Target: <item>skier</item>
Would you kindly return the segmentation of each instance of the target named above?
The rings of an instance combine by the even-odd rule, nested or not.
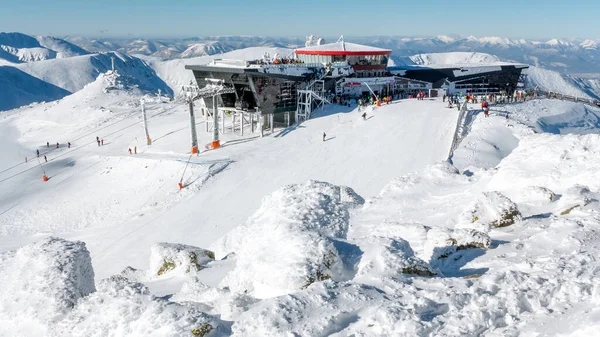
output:
[[[362,115],[363,120],[367,121],[366,120],[367,113],[365,111]]]
[[[489,109],[486,107],[485,106],[484,113],[484,114],[486,118],[489,117]]]
[[[99,138],[97,135],[96,140],[99,147],[101,143]]]
[[[57,150],[59,148],[59,144],[57,141],[56,146]]]
[[[134,154],[137,154],[137,146],[135,146],[134,149]]]
[[[326,135],[325,131],[323,134],[323,141],[325,141]]]
[[[68,143],[68,148],[72,147],[71,146],[71,143],[69,141]]]
[[[47,146],[49,149],[49,142],[47,142]]]
[[[102,138],[101,140],[101,146],[102,144],[102,147],[104,142]]]
[[[26,156],[25,158],[25,162],[26,164],[28,160]]]
[[[131,148],[128,148],[128,150],[131,156],[132,152]]]
[[[39,149],[36,149],[36,154],[39,159],[40,152],[39,154]]]
[[[47,162],[47,158],[45,154],[44,157],[45,162]]]

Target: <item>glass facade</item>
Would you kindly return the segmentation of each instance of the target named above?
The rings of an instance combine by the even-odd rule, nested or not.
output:
[[[297,54],[297,58],[306,63],[323,63],[325,64],[335,62],[347,62],[351,65],[376,66],[383,65],[387,65],[388,59],[388,55],[317,55]]]

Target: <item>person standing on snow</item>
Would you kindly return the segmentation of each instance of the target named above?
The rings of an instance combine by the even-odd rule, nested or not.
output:
[[[39,159],[39,157],[40,153],[38,148],[37,150],[36,148],[36,154]]]
[[[47,146],[49,149],[49,142],[47,142]]]
[[[59,146],[59,142],[56,143],[56,147],[58,150]]]
[[[69,141],[68,143],[68,148],[72,147],[71,146],[71,143]]]
[[[104,142],[102,138],[101,140],[101,146],[102,144],[102,147]]]
[[[98,146],[100,146],[100,142],[101,143],[99,138],[97,135],[96,139]]]
[[[45,162],[47,162],[47,158],[45,154],[44,157]]]
[[[323,134],[323,141],[325,141],[326,135],[325,131]]]
[[[137,154],[137,146],[134,146],[134,154]]]
[[[132,152],[131,148],[128,148],[128,150],[131,156]]]
[[[367,121],[366,120],[367,113],[365,111],[362,115],[363,120]]]

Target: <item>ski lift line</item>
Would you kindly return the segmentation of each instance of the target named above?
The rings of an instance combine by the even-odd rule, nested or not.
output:
[[[64,156],[78,150],[90,145],[96,143],[96,141],[90,141],[92,142],[85,143],[81,146],[73,149],[73,150],[65,152],[55,157],[50,160],[51,161]],[[1,180],[0,179],[0,183],[2,183],[13,178],[29,171],[35,168],[35,166],[33,166],[10,176]],[[139,122],[135,122],[123,128],[108,134],[105,136],[110,136],[129,128],[138,125]],[[160,112],[148,117],[148,119],[156,117],[162,114],[177,108],[178,107],[173,107],[173,108]],[[123,121],[126,119],[113,123],[112,125]],[[87,135],[93,134],[95,132],[92,132]],[[81,137],[76,139],[82,139],[84,136]],[[24,163],[18,164],[20,165]],[[38,160],[39,162],[39,157]]]
[[[182,175],[180,181],[181,184],[183,181],[184,176],[191,159],[191,158],[193,154],[189,154],[191,155],[189,156],[185,167]]]
[[[115,125],[126,120],[128,118],[124,118],[109,124],[97,129],[94,131],[72,139],[72,141],[76,141],[83,138],[87,137],[95,133],[98,131]],[[0,171],[0,174],[11,170],[19,166],[28,163],[26,162],[21,162],[17,164]],[[126,114],[130,114],[132,112],[124,112],[114,116],[114,117],[118,117],[122,116]],[[44,155],[49,153],[52,151],[48,151],[44,152],[40,152],[40,155]],[[174,107],[162,112],[170,111],[178,107]],[[29,160],[31,158],[27,157],[25,157]]]

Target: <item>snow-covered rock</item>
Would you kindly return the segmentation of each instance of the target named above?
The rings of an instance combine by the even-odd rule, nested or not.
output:
[[[323,182],[311,181],[303,184],[289,185],[282,187],[263,199],[262,205],[245,225],[237,228],[223,238],[214,249],[220,257],[232,251],[237,255],[237,265],[222,283],[235,291],[247,291],[257,297],[261,298],[285,294],[300,290],[315,282],[330,279],[343,279],[347,278],[343,255],[353,255],[352,248],[337,241],[345,238],[348,226],[349,208],[357,205],[363,200],[350,189]]]
[[[381,237],[371,237],[360,241],[360,247],[363,252],[358,268],[356,276],[359,280],[366,278],[397,277],[403,274],[425,276],[432,276],[436,274],[429,266],[426,262],[416,257],[408,242],[400,238],[392,239]]]
[[[157,243],[151,247],[150,266],[150,271],[151,275],[160,276],[169,273],[187,273],[199,271],[207,266],[205,265],[214,260],[214,252],[196,247],[187,245],[170,243]]]
[[[114,276],[99,282],[98,291],[81,300],[75,308],[53,327],[49,335],[54,336],[197,336],[223,336],[226,331],[219,320],[202,312],[200,307],[192,304],[182,305],[151,295],[147,288],[139,283],[133,282],[122,276]]]
[[[472,248],[479,248],[486,249],[490,248],[491,244],[491,238],[486,234],[482,232],[472,229],[464,228],[456,228],[453,232],[450,238],[451,243],[457,247],[457,250],[460,250]]]
[[[211,314],[220,314],[222,319],[230,320],[235,319],[242,313],[248,310],[254,304],[259,301],[245,293],[232,292],[227,288],[219,288],[211,287],[205,284],[197,277],[193,277],[186,280],[179,291],[172,296],[170,300],[180,303],[195,302],[206,306],[205,311]]]
[[[510,226],[521,219],[521,215],[515,203],[503,194],[495,191],[482,193],[478,199],[466,208],[468,209],[463,212],[461,220],[470,223],[475,223],[493,227],[501,227]]]
[[[0,315],[0,335],[44,335],[48,326],[59,320],[77,305],[79,300],[95,291],[94,276],[90,255],[83,242],[73,242],[58,238],[51,237],[23,247],[14,252],[5,253],[0,256]]]

